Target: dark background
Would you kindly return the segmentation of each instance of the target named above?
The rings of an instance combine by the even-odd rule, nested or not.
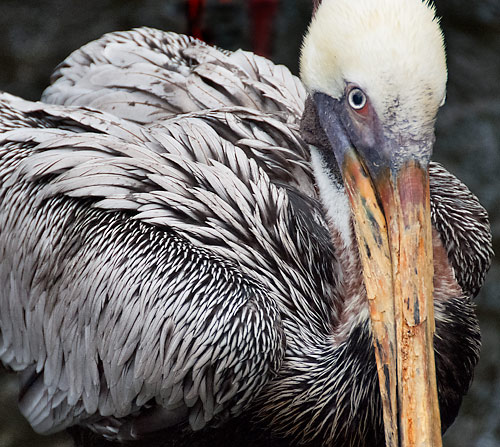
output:
[[[449,75],[447,103],[441,110],[437,125],[437,139],[434,157],[466,183],[489,211],[493,230],[495,252],[500,252],[500,0],[436,0],[447,42]],[[181,32],[187,30],[186,9],[184,0],[0,0],[0,89],[35,101],[47,85],[53,68],[72,51],[107,32],[144,25]],[[473,386],[465,399],[459,416],[444,438],[445,447],[500,447],[500,264],[495,260],[483,289],[477,299],[478,310],[483,336],[483,350]],[[208,0],[203,23],[206,39],[226,49],[252,48],[252,33],[246,1]],[[275,62],[286,64],[297,74],[300,43],[310,17],[311,0],[281,0],[273,25],[271,57]],[[0,447],[29,446],[69,446],[70,442],[65,434],[49,437],[36,436],[18,413],[16,403],[17,386],[12,377],[0,371]]]

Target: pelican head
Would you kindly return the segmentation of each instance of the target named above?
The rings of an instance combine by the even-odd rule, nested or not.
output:
[[[428,166],[434,141],[434,124],[438,109],[445,99],[447,72],[443,38],[433,6],[420,0],[324,0],[317,8],[303,45],[301,59],[301,76],[310,94],[302,123],[305,135],[320,134],[312,144],[319,147],[313,150],[313,164],[323,199],[328,192],[322,191],[329,182],[330,191],[343,189],[348,197],[370,310],[388,446],[393,444],[399,429],[402,440],[416,435],[408,432],[414,429],[425,445],[433,445],[439,434],[437,399],[432,341],[434,323],[432,289],[433,270],[429,194]],[[411,422],[405,425],[401,413]]]
[[[323,0],[313,18],[303,45],[301,59],[301,77],[310,92],[320,92],[337,100],[349,99],[349,92],[358,87],[368,99],[366,110],[353,103],[357,114],[367,115],[369,111],[379,118],[386,136],[394,136],[395,131],[413,137],[432,134],[437,109],[444,103],[447,77],[446,60],[443,37],[433,6],[420,0]],[[353,93],[351,98],[354,102],[359,95]]]

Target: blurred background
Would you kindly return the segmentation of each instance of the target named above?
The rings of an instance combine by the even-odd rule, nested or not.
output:
[[[180,32],[191,32],[223,48],[255,50],[270,57],[274,62],[286,64],[297,75],[300,44],[311,14],[311,0],[206,0],[202,2],[192,2],[190,11],[186,0],[0,0],[0,89],[33,100],[38,99],[56,65],[77,48],[109,31],[124,30],[143,25]],[[439,114],[434,158],[443,164],[469,186],[489,212],[493,231],[495,252],[500,254],[500,0],[435,0],[447,42],[449,77],[447,102]],[[471,390],[464,400],[459,417],[443,438],[445,447],[499,447],[500,442],[500,265],[496,259],[476,303],[482,331],[483,343],[481,358]],[[65,433],[45,438],[35,435],[20,415],[16,403],[17,385],[13,377],[0,368],[0,447],[68,447],[72,445]],[[196,14],[196,3],[205,3],[203,16]]]

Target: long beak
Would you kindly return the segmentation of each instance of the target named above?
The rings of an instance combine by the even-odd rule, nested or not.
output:
[[[433,306],[433,256],[428,169],[429,145],[401,148],[381,135],[376,142],[361,144],[359,152],[354,148],[342,120],[347,120],[341,101],[321,93],[314,93],[318,121],[330,143],[342,175],[350,203],[369,304],[383,410],[386,445],[392,447],[441,447],[440,415],[438,404],[433,344],[434,323]]]
[[[386,441],[387,446],[441,446],[440,418],[437,395],[433,342],[434,325],[433,306],[433,271],[428,169],[412,159],[402,163],[399,168],[382,170],[375,178],[370,177],[354,149],[345,152],[341,170],[351,205],[362,266],[364,279],[369,301],[380,388],[383,406]]]

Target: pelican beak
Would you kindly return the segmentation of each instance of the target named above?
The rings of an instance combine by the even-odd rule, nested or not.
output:
[[[436,446],[440,440],[440,430],[433,345],[434,322],[433,309],[433,272],[428,170],[416,160],[406,160],[397,171],[389,169],[373,179],[353,148],[345,154],[342,171],[346,188],[351,205],[367,294],[369,299],[375,350],[377,358],[380,388],[384,410],[384,419],[387,446],[408,445]]]
[[[433,343],[434,324],[433,307],[433,259],[428,167],[432,143],[414,142],[402,149],[393,143],[400,139],[383,137],[377,141],[384,147],[365,146],[358,149],[352,144],[344,125],[330,106],[329,101],[319,97],[318,117],[337,159],[350,203],[365,285],[369,302],[373,337],[383,409],[386,446],[441,446],[440,420],[437,395]],[[429,148],[427,152],[422,150],[423,145]]]

